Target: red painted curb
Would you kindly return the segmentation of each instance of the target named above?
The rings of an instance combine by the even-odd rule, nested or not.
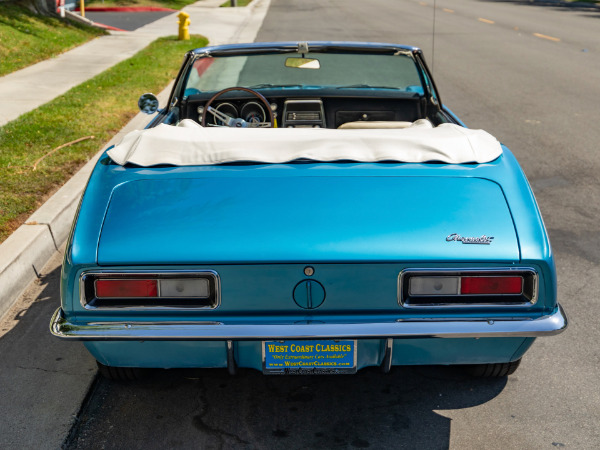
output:
[[[93,6],[85,7],[85,11],[94,12],[176,12],[177,10],[172,9],[168,8],[156,7],[144,7],[142,6],[138,7],[134,6],[122,7],[109,7]],[[76,7],[74,11],[80,11],[80,7]]]
[[[114,31],[128,32],[129,31],[125,30],[115,27],[96,22],[93,22],[94,25],[101,28]]]

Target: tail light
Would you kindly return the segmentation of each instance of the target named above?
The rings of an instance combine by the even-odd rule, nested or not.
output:
[[[200,272],[111,272],[85,273],[81,278],[81,303],[86,309],[103,308],[154,308],[158,307],[167,308],[216,308],[219,303],[219,278],[215,271],[202,271]]]
[[[461,283],[460,294],[463,295],[515,295],[523,293],[523,276],[470,276],[460,278]]]
[[[158,297],[158,280],[105,279],[96,280],[95,293],[96,298],[141,298]]]
[[[399,276],[399,296],[400,302],[404,307],[431,306],[478,305],[522,305],[533,304],[537,299],[537,274],[533,269],[506,270],[480,270],[462,271],[446,270],[442,271],[430,270],[406,270]]]

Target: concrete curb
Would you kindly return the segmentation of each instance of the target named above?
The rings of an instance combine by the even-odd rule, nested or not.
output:
[[[77,14],[76,14],[71,11],[65,9],[65,14],[67,18],[76,22],[91,26],[94,26],[94,22]]]

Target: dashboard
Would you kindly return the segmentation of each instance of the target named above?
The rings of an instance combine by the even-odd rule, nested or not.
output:
[[[414,121],[421,118],[428,118],[434,122],[446,122],[445,118],[428,117],[426,113],[423,98],[418,96],[396,97],[375,97],[362,94],[352,95],[303,96],[285,97],[279,92],[274,95],[264,94],[268,104],[274,115],[278,127],[311,128],[338,128],[342,123],[358,121]],[[268,121],[269,113],[264,109],[268,107],[256,98],[245,95],[232,95],[225,98],[219,99],[210,106],[233,118],[240,118],[255,126]],[[186,118],[196,120],[201,124],[208,98],[194,94],[181,105],[181,115],[180,120]],[[208,113],[205,121],[208,126],[223,126],[222,121]]]

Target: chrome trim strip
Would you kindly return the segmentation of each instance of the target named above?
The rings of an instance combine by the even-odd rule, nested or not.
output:
[[[500,307],[507,308],[519,308],[530,307],[536,304],[538,299],[539,285],[539,276],[538,271],[530,267],[492,267],[490,268],[410,268],[402,270],[398,275],[397,284],[397,302],[402,308],[419,309],[435,309],[488,308],[496,308]],[[532,301],[521,303],[473,303],[419,304],[415,305],[405,303],[402,297],[403,287],[403,279],[406,274],[422,273],[429,276],[433,273],[447,273],[445,272],[460,273],[464,272],[473,273],[480,273],[485,276],[495,272],[511,272],[515,274],[526,272],[531,272],[534,278],[533,285]],[[471,296],[494,296],[494,294],[462,294],[466,297]],[[459,293],[461,287],[459,278]],[[458,293],[457,297],[462,295]],[[451,298],[451,295],[446,296]]]
[[[221,301],[221,289],[220,276],[216,271],[207,269],[197,270],[156,270],[152,271],[146,270],[119,270],[115,269],[99,270],[96,269],[82,272],[79,278],[79,299],[81,306],[87,310],[116,311],[145,311],[149,310],[170,311],[183,311],[214,310],[220,307]],[[153,277],[159,277],[160,275],[179,276],[192,278],[196,276],[210,276],[214,278],[215,294],[215,304],[211,306],[181,307],[155,305],[111,307],[94,307],[88,304],[85,295],[85,279],[89,276],[98,276],[104,278],[109,278],[117,275],[136,275]],[[154,300],[160,297],[153,297]],[[181,297],[184,298],[192,298],[190,297]]]
[[[400,319],[386,322],[322,323],[258,323],[189,322],[70,322],[66,320],[62,309],[58,308],[51,319],[50,330],[53,335],[61,338],[79,340],[232,340],[342,339],[397,338],[468,338],[491,337],[535,337],[559,334],[566,329],[568,322],[562,307],[558,305],[552,314],[532,319],[517,318],[459,319]]]

